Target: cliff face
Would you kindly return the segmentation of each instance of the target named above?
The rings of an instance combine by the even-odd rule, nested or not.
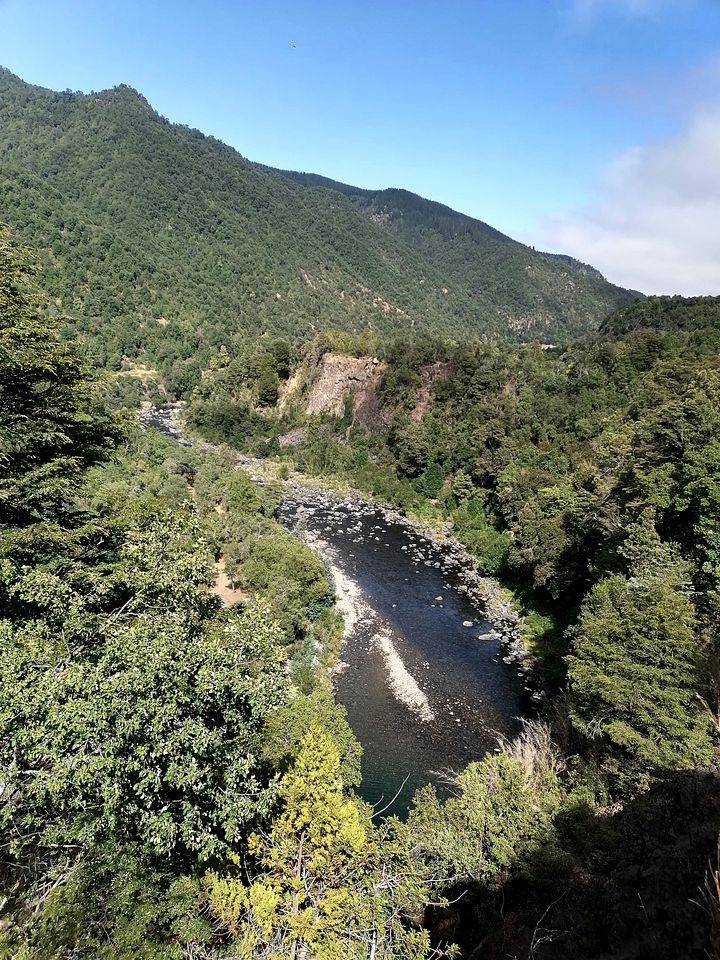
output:
[[[375,358],[360,358],[327,352],[321,359],[318,372],[310,387],[306,412],[310,414],[329,413],[339,417],[343,415],[347,398],[353,396],[353,413],[368,412],[377,409],[377,389],[386,365]]]
[[[297,369],[281,389],[278,404],[281,410],[291,403],[299,402],[301,411],[306,415],[323,414],[342,417],[350,400],[353,423],[370,430],[387,427],[394,412],[393,407],[380,405],[379,386],[388,364],[376,358],[352,356],[328,351],[315,363],[308,361]],[[437,362],[420,369],[421,382],[410,416],[417,423],[431,410],[434,389],[436,384],[451,375],[448,363]]]
[[[319,414],[328,414],[339,417],[344,415],[347,401],[351,402],[353,422],[370,429],[383,425],[387,415],[381,408],[378,397],[378,388],[387,364],[375,358],[356,357],[330,352],[323,355],[315,366],[302,367],[293,374],[281,394],[279,404],[281,408],[306,393],[305,399],[301,403],[303,412],[308,415]]]

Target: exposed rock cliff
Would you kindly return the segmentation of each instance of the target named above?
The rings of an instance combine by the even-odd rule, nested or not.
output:
[[[379,395],[379,386],[387,364],[377,358],[352,356],[328,351],[317,360],[307,359],[280,389],[278,406],[282,409],[297,403],[303,414],[326,414],[341,417],[346,413],[346,404],[351,401],[352,422],[368,429],[387,427],[393,412],[390,407],[381,407]],[[414,406],[409,415],[418,423],[431,407],[435,385],[449,376],[450,368],[447,363],[437,362],[420,369],[422,383],[418,388]]]
[[[296,371],[281,394],[279,404],[281,408],[299,400],[302,411],[308,415],[325,414],[342,417],[346,409],[346,404],[350,401],[353,422],[371,429],[385,424],[387,415],[380,407],[378,389],[386,364],[376,358],[358,357],[329,352],[322,355],[316,364],[308,363]]]

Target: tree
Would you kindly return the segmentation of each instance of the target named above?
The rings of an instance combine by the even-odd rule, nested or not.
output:
[[[562,766],[559,754],[543,724],[529,723],[516,741],[505,745],[501,753],[470,764],[456,777],[454,795],[442,803],[431,785],[416,793],[408,822],[414,855],[426,863],[430,871],[447,879],[466,882],[470,880],[490,888],[500,886],[517,867],[542,848],[555,840],[553,818],[560,806],[562,796],[558,774]]]
[[[616,784],[641,785],[658,772],[694,767],[711,761],[712,749],[708,718],[700,699],[703,685],[695,608],[688,597],[687,568],[671,545],[662,542],[655,531],[652,511],[646,511],[640,522],[632,527],[624,551],[631,562],[630,577],[617,575],[600,581],[589,593],[582,606],[579,623],[573,634],[573,653],[568,659],[573,724],[586,737],[597,742]]]
[[[241,879],[209,873],[204,884],[205,897],[219,936],[237,944],[238,955],[248,958],[314,958],[318,960],[355,960],[401,958],[416,960],[430,956],[427,933],[408,929],[403,911],[419,905],[422,889],[403,842],[380,841],[359,801],[344,796],[340,773],[340,756],[330,737],[316,725],[304,736],[296,762],[282,780],[279,792],[281,808],[268,830],[251,837],[251,849],[257,857],[259,872],[248,886]]]
[[[8,799],[2,807],[0,825],[17,851],[73,844],[81,850],[101,841],[134,842],[155,855],[176,858],[189,854],[206,858],[238,842],[269,803],[268,772],[256,741],[266,717],[284,701],[288,688],[279,654],[280,631],[261,608],[253,608],[220,623],[207,619],[217,604],[205,587],[208,561],[196,549],[198,526],[171,515],[142,532],[129,529],[110,576],[123,604],[103,609],[109,584],[85,569],[67,568],[63,579],[40,570],[5,572],[10,596],[24,605],[24,623],[0,622],[0,654],[4,663],[4,680],[0,696],[0,760]]]
[[[340,755],[340,775],[345,788],[358,788],[361,782],[361,759],[363,750],[348,723],[345,707],[335,702],[331,692],[323,687],[319,687],[308,694],[299,694],[274,713],[268,722],[264,750],[278,769],[286,769],[297,756],[304,736],[314,727],[319,727],[331,737]]]
[[[0,522],[25,525],[44,519],[57,518],[58,512],[73,496],[79,476],[90,465],[106,458],[119,436],[118,426],[101,407],[95,395],[89,369],[71,345],[60,341],[58,323],[49,321],[43,309],[43,302],[32,286],[33,271],[28,251],[12,244],[7,234],[0,231]]]
[[[257,377],[255,389],[258,403],[262,405],[273,405],[277,399],[279,384],[279,380],[278,375],[273,365],[272,358],[266,355],[262,359]]]

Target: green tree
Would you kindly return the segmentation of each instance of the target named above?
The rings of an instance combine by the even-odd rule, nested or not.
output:
[[[59,340],[59,323],[48,321],[43,301],[33,287],[33,270],[28,251],[12,244],[7,234],[0,230],[0,521],[17,526],[57,517],[60,509],[73,499],[79,476],[90,465],[106,458],[119,435],[117,427],[99,404],[89,369],[71,345]]]
[[[266,356],[260,366],[255,388],[258,403],[262,405],[274,405],[277,399],[279,384],[279,379],[271,357]]]
[[[624,552],[631,562],[630,577],[617,575],[603,580],[592,589],[583,604],[578,625],[573,632],[573,651],[568,660],[573,722],[576,728],[597,744],[616,783],[645,784],[649,777],[662,771],[689,768],[709,762],[712,752],[709,719],[699,696],[704,687],[695,609],[687,594],[688,566],[671,546],[661,541],[655,530],[651,510],[631,530]]]
[[[365,960],[369,956],[384,960],[391,958],[424,958],[430,955],[427,933],[408,929],[403,912],[420,904],[422,888],[402,841],[381,843],[359,802],[344,795],[340,776],[340,756],[330,737],[318,727],[312,727],[303,738],[297,760],[281,782],[279,797],[282,805],[268,832],[255,834],[250,845],[258,860],[259,871],[252,883],[210,872],[203,884],[208,908],[226,939],[236,943],[239,954],[247,959],[305,957],[317,960]]]
[[[0,622],[0,649],[4,664],[4,682],[0,693],[1,761],[9,798],[3,807],[1,824],[17,849],[76,844],[82,848],[105,839],[137,843],[158,855],[207,857],[238,841],[271,799],[257,738],[267,715],[283,702],[288,690],[277,645],[282,635],[260,607],[219,623],[207,619],[217,602],[206,590],[207,562],[193,547],[199,531],[177,516],[156,522],[144,532],[129,530],[111,575],[124,600],[121,606],[102,610],[106,583],[87,571],[67,569],[64,579],[40,570],[6,574],[9,595],[25,606],[24,623]]]
[[[408,822],[415,856],[426,863],[430,871],[451,881],[474,881],[490,888],[501,886],[511,873],[543,848],[555,844],[553,819],[560,807],[562,798],[558,774],[562,767],[559,754],[551,740],[547,728],[540,724],[528,724],[519,739],[509,744],[499,753],[468,765],[456,778],[454,795],[442,803],[431,785],[416,793]]]

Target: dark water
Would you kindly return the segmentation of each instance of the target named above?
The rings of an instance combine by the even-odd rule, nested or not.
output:
[[[511,666],[504,663],[500,640],[486,637],[492,628],[461,590],[457,560],[408,527],[387,520],[382,512],[361,504],[328,504],[310,494],[304,505],[301,499],[284,502],[280,518],[291,528],[298,524],[331,560],[332,564],[359,588],[361,616],[341,650],[342,669],[335,677],[336,698],[346,707],[351,726],[364,749],[362,797],[381,810],[403,788],[386,813],[404,814],[415,789],[433,781],[443,793],[448,773],[496,748],[498,735],[516,731],[526,698],[523,683]],[[426,696],[432,720],[400,700],[393,689],[379,636],[389,637],[405,667]]]

